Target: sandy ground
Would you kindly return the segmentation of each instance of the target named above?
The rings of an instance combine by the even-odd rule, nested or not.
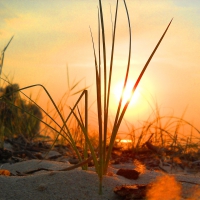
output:
[[[84,171],[79,168],[69,171],[56,171],[71,166],[69,163],[64,163],[52,161],[28,160],[30,161],[26,161],[13,164],[4,164],[0,169],[6,169],[16,175],[16,171],[24,172],[40,168],[45,168],[55,170],[53,171],[40,171],[28,176],[0,176],[0,200],[35,200],[33,199],[42,200],[100,200],[98,199],[107,200],[116,200],[121,198],[112,191],[117,186],[125,184],[146,183],[152,182],[157,176],[161,176],[163,174],[160,172],[150,171],[146,170],[144,174],[141,174],[137,180],[130,180],[125,178],[121,176],[116,175],[116,171],[120,168],[134,168],[133,164],[121,165],[116,165],[109,168],[109,171],[112,172],[112,176],[105,176],[103,180],[103,194],[99,196],[98,192],[99,184],[98,177],[95,172],[91,170],[87,171]],[[186,196],[189,194],[187,190],[195,185],[191,183],[194,183],[200,184],[200,178],[196,175],[192,175],[176,174],[175,176],[177,180],[191,182],[190,183],[182,182],[183,195]],[[170,199],[166,197],[162,199]]]

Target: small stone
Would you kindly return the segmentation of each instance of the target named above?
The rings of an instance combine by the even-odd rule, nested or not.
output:
[[[134,180],[138,179],[140,172],[137,171],[133,169],[134,170],[130,169],[120,169],[117,171],[117,175],[123,176],[124,177],[128,179],[134,179]]]

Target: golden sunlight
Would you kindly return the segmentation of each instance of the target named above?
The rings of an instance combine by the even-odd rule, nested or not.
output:
[[[124,151],[126,149],[131,149],[132,147],[132,143],[134,142],[130,139],[123,139],[117,138],[115,141],[116,145],[122,147],[123,147]]]
[[[132,143],[132,140],[128,139],[123,139],[119,141],[122,143]]]
[[[132,140],[130,139],[117,139],[115,140],[118,144],[119,142],[122,143],[132,143]]]
[[[131,97],[131,96],[133,85],[134,87],[134,82],[132,81],[128,81],[123,95],[123,99],[122,104],[125,105],[125,104],[128,100],[130,100],[130,101],[130,105],[132,105],[136,103],[139,97],[139,92],[137,88],[132,98]],[[123,81],[119,82],[115,85],[114,90],[114,94],[118,102],[119,102],[121,95],[123,87]],[[131,100],[130,99],[130,98],[132,99]]]

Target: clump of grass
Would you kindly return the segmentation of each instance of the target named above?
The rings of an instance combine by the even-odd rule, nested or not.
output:
[[[144,145],[149,139],[151,136],[150,142],[155,145],[161,148],[170,148],[173,152],[173,149],[175,153],[178,148],[180,154],[176,156],[182,156],[193,152],[198,151],[199,144],[199,140],[197,138],[200,132],[194,125],[184,119],[185,110],[181,117],[177,117],[172,114],[166,115],[162,115],[159,108],[157,104],[155,104],[155,108],[151,106],[153,111],[148,118],[140,123],[139,127],[136,127],[131,124],[126,123],[127,127],[129,131],[127,138],[130,138],[133,142],[132,146],[132,150],[136,153],[141,150]],[[187,133],[184,131],[187,130]]]
[[[184,119],[184,116],[186,112],[186,108],[183,113],[180,117],[175,116],[171,113],[167,115],[163,115],[161,112],[161,108],[159,108],[157,102],[154,102],[156,106],[153,106],[148,102],[152,110],[152,112],[146,120],[140,121],[140,123],[137,127],[125,121],[128,129],[128,134],[126,135],[126,139],[132,139],[132,145],[129,150],[130,150],[137,154],[137,153],[146,152],[146,147],[162,159],[169,158],[173,161],[173,158],[179,158],[184,162],[188,162],[200,159],[199,148],[199,136],[200,130],[198,129],[192,124]]]
[[[115,117],[114,123],[111,134],[111,137],[108,143],[108,151],[106,151],[107,139],[108,123],[110,96],[110,91],[112,79],[113,65],[113,60],[115,44],[115,35],[117,22],[118,6],[118,0],[117,0],[116,5],[115,19],[114,22],[112,40],[112,46],[110,60],[109,74],[107,74],[107,66],[106,49],[105,34],[103,12],[101,0],[99,0],[99,13],[98,17],[99,21],[99,30],[98,55],[99,60],[98,62],[94,46],[93,37],[92,38],[94,54],[96,75],[97,100],[98,121],[99,125],[99,156],[100,162],[99,160],[98,166],[94,166],[99,170],[96,170],[99,176],[100,182],[100,194],[101,192],[101,186],[103,174],[106,174],[108,167],[111,154],[113,146],[115,142],[116,136],[122,121],[131,100],[127,100],[126,104],[122,107],[123,96],[127,83],[129,74],[131,55],[131,28],[128,10],[127,8],[126,1],[124,0],[124,4],[127,16],[129,31],[129,51],[127,65],[126,74],[124,78],[124,82],[123,89],[120,99]],[[133,85],[131,97],[133,96],[136,89],[143,75],[155,53],[166,33],[172,21],[171,20],[159,41],[151,54],[139,76],[135,84]],[[102,81],[101,68],[101,62],[100,57],[101,59],[100,46],[100,38],[102,39],[103,63],[103,79]],[[102,86],[104,90],[103,95],[103,100],[101,100],[102,92]]]
[[[15,110],[14,114],[16,115],[16,113],[20,112],[25,113],[29,115],[35,119],[38,120],[44,124],[57,134],[57,137],[54,142],[52,146],[54,145],[57,139],[60,135],[65,138],[65,139],[73,148],[77,155],[80,161],[81,160],[82,160],[81,156],[76,146],[75,142],[73,138],[70,130],[66,124],[70,116],[70,114],[66,120],[64,120],[64,119],[56,104],[46,88],[43,85],[39,84],[34,84],[36,85],[32,85],[22,88],[16,88],[7,94],[3,94],[0,98],[0,101],[4,102],[10,106],[9,108],[10,110],[10,108]],[[29,97],[23,93],[23,90],[29,89],[35,87],[41,87],[45,92],[49,98],[54,107],[62,121],[63,125],[61,126],[57,123],[55,119],[51,116],[42,108],[34,101]],[[30,101],[32,103],[28,106],[28,109],[23,108],[26,107],[23,103],[21,105],[17,105],[15,102],[9,101],[5,98],[8,96],[15,94],[14,96],[19,93],[19,92],[26,96]],[[33,112],[35,111],[36,109],[38,114],[38,109],[37,111],[36,107],[40,109],[44,114],[45,116],[50,118],[60,129],[61,130],[57,130],[54,126],[49,124],[40,118],[35,115],[37,114]],[[12,111],[10,112],[10,111],[7,113],[13,113]],[[7,82],[5,79],[1,78],[2,79]],[[18,120],[21,120],[19,117]],[[34,110],[33,108],[34,106]]]
[[[123,89],[115,117],[114,124],[112,128],[111,136],[108,142],[108,119],[109,115],[110,93],[111,86],[112,80],[114,51],[115,45],[115,35],[117,22],[118,4],[118,0],[116,2],[116,8],[112,39],[112,45],[110,61],[109,73],[107,75],[107,66],[105,34],[104,23],[103,10],[101,0],[99,0],[98,25],[99,30],[98,41],[98,62],[94,46],[93,37],[92,39],[94,54],[96,77],[96,85],[97,105],[99,133],[99,138],[98,155],[96,152],[88,133],[88,91],[84,90],[81,94],[78,100],[73,107],[70,107],[71,112],[65,119],[64,117],[56,104],[46,88],[42,84],[37,84],[25,87],[20,89],[18,88],[11,92],[11,94],[16,93],[20,91],[22,93],[23,90],[32,88],[33,87],[41,87],[45,92],[48,96],[62,122],[62,126],[59,125],[53,117],[38,106],[36,102],[31,101],[44,112],[45,116],[49,117],[55,124],[59,129],[54,128],[53,125],[49,124],[36,116],[28,110],[24,110],[20,105],[16,105],[12,102],[10,103],[13,107],[25,112],[36,119],[38,119],[58,135],[53,143],[53,146],[60,135],[72,146],[80,161],[80,163],[83,159],[78,150],[72,132],[67,124],[67,123],[71,116],[74,116],[84,136],[84,158],[87,159],[88,157],[87,153],[88,147],[91,152],[95,167],[95,169],[99,177],[99,181],[100,185],[99,189],[100,195],[102,192],[102,181],[103,177],[107,172],[113,146],[120,126],[127,109],[129,105],[130,100],[128,100],[124,106],[122,106],[123,94],[127,84],[129,74],[131,55],[131,29],[129,15],[127,7],[125,0],[123,1],[127,15],[127,18],[129,30],[129,51],[127,64],[126,75],[124,78],[124,84]],[[158,48],[168,29],[172,21],[171,20],[159,41],[148,59],[135,84],[133,85],[131,98],[133,96],[136,89],[143,75],[155,53]],[[84,109],[84,118],[83,118],[78,106],[79,102],[84,98]],[[103,70],[101,64],[101,46],[102,44],[103,58]],[[4,94],[0,99],[4,99],[7,95]],[[83,165],[83,169],[87,169],[87,165]],[[107,143],[109,146],[108,150],[106,150]],[[102,70],[103,72],[103,81],[102,78]],[[103,99],[100,98],[103,96]],[[104,91],[102,94],[102,90]]]

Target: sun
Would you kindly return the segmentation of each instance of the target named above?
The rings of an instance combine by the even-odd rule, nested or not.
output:
[[[129,99],[130,101],[130,105],[132,105],[136,103],[138,101],[139,95],[138,89],[137,88],[134,94],[131,99],[131,97],[132,89],[134,85],[134,81],[128,81],[126,87],[125,91],[124,91],[122,104],[125,105],[125,104]],[[121,81],[117,83],[116,84],[114,87],[114,94],[117,101],[118,102],[119,102],[121,95],[123,87],[123,81]]]

